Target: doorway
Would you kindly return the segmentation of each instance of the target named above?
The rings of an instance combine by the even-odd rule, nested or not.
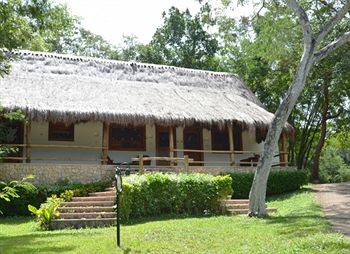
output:
[[[201,150],[203,150],[203,137],[202,128],[194,127],[185,127],[183,133],[183,139],[184,149]],[[195,161],[203,161],[203,153],[195,152],[184,152],[185,155],[187,155]],[[193,165],[199,166],[203,166],[203,163],[196,163]]]
[[[169,157],[170,155],[170,128],[173,132],[173,147],[176,148],[176,128],[164,127],[160,126],[156,126],[156,156],[159,157]],[[158,166],[170,166],[170,161],[158,160],[156,162],[157,167]],[[174,153],[175,158],[176,157],[176,153]]]

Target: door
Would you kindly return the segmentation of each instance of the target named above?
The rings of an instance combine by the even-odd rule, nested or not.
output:
[[[166,127],[156,126],[156,156],[159,157],[169,157],[170,155],[170,127]],[[164,161],[157,160],[156,163],[157,166],[168,166],[170,165],[170,161]],[[172,129],[173,133],[173,143],[174,141],[173,147],[176,148],[176,130],[175,128],[171,128]],[[174,152],[174,156],[176,156],[175,154]]]
[[[183,139],[184,149],[199,150],[203,150],[203,145],[202,128],[190,127],[185,127],[183,133]],[[203,161],[203,153],[195,152],[186,152],[183,154],[187,155],[195,161]],[[201,166],[204,164],[202,163],[196,163],[192,165]]]

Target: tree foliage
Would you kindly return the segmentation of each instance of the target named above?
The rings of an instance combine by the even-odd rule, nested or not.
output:
[[[196,15],[192,16],[189,10],[181,11],[175,7],[171,7],[168,11],[163,13],[163,23],[155,32],[150,43],[144,45],[139,43],[135,36],[128,36],[124,37],[124,41],[121,47],[121,60],[134,60],[142,62],[168,65],[199,69],[216,70],[218,66],[218,61],[216,54],[219,48],[217,38],[207,31],[215,22],[209,18],[210,9],[210,5],[204,5]]]
[[[0,48],[9,50],[16,49],[26,49],[55,52],[61,46],[61,38],[65,36],[71,36],[74,27],[77,21],[75,17],[71,15],[65,5],[55,4],[50,0],[9,0],[0,2]],[[5,58],[4,52],[0,51],[0,76],[9,72],[9,62]]]

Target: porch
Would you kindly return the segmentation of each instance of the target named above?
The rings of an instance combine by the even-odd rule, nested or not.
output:
[[[257,131],[242,130],[241,126],[229,126],[221,129],[214,127],[209,129],[198,126],[190,127],[163,127],[155,125],[132,126],[95,122],[82,123],[70,125],[33,122],[29,122],[21,129],[16,130],[19,137],[14,138],[15,143],[0,144],[9,147],[18,148],[18,153],[4,158],[5,162],[21,163],[70,164],[119,165],[123,163],[129,164],[131,168],[138,170],[142,172],[147,169],[156,170],[181,170],[187,171],[197,168],[217,168],[228,169],[241,168],[248,170],[255,168],[257,161],[262,152],[263,148],[262,134]],[[286,142],[286,136],[283,132],[274,156],[274,166],[288,166],[288,160]]]

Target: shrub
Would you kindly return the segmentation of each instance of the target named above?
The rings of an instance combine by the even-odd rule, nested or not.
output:
[[[303,185],[307,184],[307,175],[306,171],[293,171],[288,170],[284,171],[272,171],[269,176],[267,186],[267,195],[272,195],[281,194],[294,191],[300,189]],[[233,198],[248,198],[250,190],[254,177],[254,173],[249,172],[236,172],[230,173],[231,179],[232,177]]]
[[[121,212],[123,220],[129,220],[129,218],[134,218],[155,216],[160,215],[175,214],[201,215],[204,213],[218,213],[222,212],[220,199],[232,194],[232,182],[230,176],[214,176],[202,174],[173,174],[153,173],[144,175],[133,175],[124,178],[123,185],[123,191],[121,201]]]
[[[342,181],[346,182],[350,181],[350,167],[348,166],[347,166],[340,168],[339,171],[340,176],[342,179]]]
[[[341,157],[336,149],[330,147],[326,149],[325,150],[320,160],[320,181],[323,183],[334,183],[339,182],[346,181],[350,180],[350,170],[345,163],[342,157]]]
[[[63,200],[55,195],[52,195],[45,203],[41,204],[39,209],[31,205],[28,205],[28,210],[33,213],[36,217],[36,220],[38,224],[41,229],[46,230],[50,229],[50,223],[52,219],[59,216],[57,209]]]
[[[29,204],[38,207],[47,200],[46,199],[54,194],[59,196],[67,190],[73,191],[73,196],[85,196],[91,192],[102,191],[111,186],[111,182],[104,181],[82,184],[83,183],[70,182],[65,180],[49,185],[36,185],[36,190],[28,190],[21,188],[18,189],[18,194],[21,198],[14,199],[11,203],[0,200],[0,210],[4,212],[2,213],[7,216],[24,215],[29,215],[28,208],[27,208]]]
[[[23,191],[28,191],[26,192],[34,191],[36,190],[35,186],[31,183],[27,181],[30,180],[34,178],[34,176],[30,175],[26,177],[19,181],[13,180],[15,181],[6,182],[0,181],[0,200],[8,202],[12,201],[12,200],[20,198],[19,192],[22,190]],[[0,214],[4,214],[3,213],[0,206]]]

